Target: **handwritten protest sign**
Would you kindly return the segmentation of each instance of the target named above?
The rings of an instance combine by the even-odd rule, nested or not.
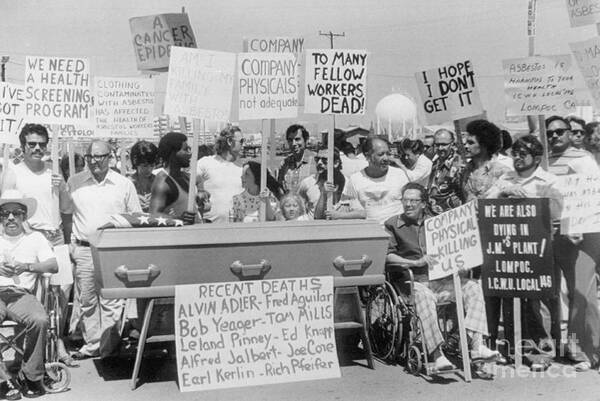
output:
[[[593,24],[600,22],[600,0],[566,0],[567,8],[571,25],[571,27],[575,27]]]
[[[425,220],[427,254],[433,257],[436,262],[429,269],[429,279],[434,280],[446,277],[460,270],[467,270],[480,265],[483,259],[477,215],[476,205],[474,201]]]
[[[170,50],[172,46],[195,48],[197,47],[195,38],[190,23],[189,18],[187,14],[162,14],[148,16],[131,18],[129,21],[138,70],[166,70],[169,65]]]
[[[300,278],[206,284],[184,285],[177,286],[175,298],[177,365],[181,391],[203,390],[295,381],[341,377],[337,357],[333,323],[333,277]]]
[[[553,268],[552,231],[548,198],[521,198],[519,199],[479,199],[479,220],[484,253],[484,259],[482,267],[482,281],[484,294],[490,296],[538,298],[545,298],[554,296],[559,287],[556,282]]]
[[[203,119],[218,121],[228,121],[230,117],[236,58],[235,54],[229,53],[179,47],[172,47],[165,101],[165,114],[175,117],[183,117]]]
[[[297,67],[294,55],[290,53],[239,53],[238,58],[239,115],[240,120],[279,118],[297,118],[298,106]]]
[[[563,115],[576,111],[576,101],[574,83],[574,69],[570,55],[558,55],[560,56],[531,57],[503,60],[506,115],[556,114]]]
[[[600,37],[596,37],[585,41],[570,43],[570,46],[576,61],[596,106],[596,108],[600,108]]]
[[[93,126],[78,126],[71,124],[59,124],[55,125],[46,125],[47,129],[50,131],[56,130],[59,138],[67,138],[80,139],[84,140],[87,139],[91,139],[95,136],[95,132]]]
[[[305,95],[304,99],[305,113],[326,114],[364,114],[366,105],[367,61],[367,52],[363,50],[342,50],[318,49],[318,50],[306,50]]]
[[[91,101],[91,86],[88,59],[78,58],[50,57],[37,57],[27,56],[25,68],[25,84],[26,88],[25,101],[26,116],[29,122],[56,124],[90,124],[92,106]]]
[[[556,186],[560,191],[563,198],[563,208],[561,216],[561,233],[566,234],[576,234],[583,233],[600,232],[600,176],[595,175],[577,174],[571,174],[558,177],[558,181]]]
[[[483,110],[472,64],[470,60],[446,65],[441,67],[419,72],[415,75],[422,102],[421,106],[428,124],[439,124],[484,113]]]
[[[99,137],[122,138],[149,138],[153,136],[154,91],[154,80],[145,78],[121,78],[95,77],[94,81],[95,95],[95,135]]]
[[[12,144],[15,145],[19,144],[18,136],[24,123],[24,102],[25,90],[24,86],[4,82],[0,82],[0,143]]]

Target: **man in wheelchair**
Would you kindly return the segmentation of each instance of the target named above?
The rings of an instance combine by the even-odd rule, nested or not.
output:
[[[25,222],[35,211],[37,204],[34,198],[23,198],[18,190],[7,190],[0,199],[0,218],[3,231],[0,237],[0,321],[8,318],[26,327],[26,333],[23,359],[19,376],[21,392],[25,397],[34,398],[44,394],[42,383],[45,371],[44,362],[48,323],[48,318],[43,306],[33,293],[39,273],[57,273],[58,268],[55,256],[46,238],[40,233],[29,229]],[[11,386],[4,383],[4,394]],[[15,396],[13,388],[11,398]]]
[[[386,262],[390,280],[406,294],[406,269],[412,270],[415,279],[414,288],[415,310],[422,323],[423,329],[423,341],[434,362],[434,368],[439,371],[455,369],[454,365],[447,359],[442,350],[444,340],[439,326],[436,306],[437,302],[450,302],[455,300],[453,281],[451,277],[433,281],[428,281],[428,269],[433,260],[426,253],[425,232],[424,221],[430,216],[426,213],[428,201],[426,188],[416,183],[408,183],[402,190],[403,213],[392,217],[385,222],[385,228],[390,234],[390,238]],[[464,306],[466,314],[465,325],[473,360],[495,360],[500,354],[485,346],[482,336],[487,335],[487,323],[483,293],[480,283],[461,274]]]

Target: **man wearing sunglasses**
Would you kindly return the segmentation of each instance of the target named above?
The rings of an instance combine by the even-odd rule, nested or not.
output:
[[[29,398],[39,397],[45,393],[41,383],[45,372],[44,361],[48,321],[46,312],[38,299],[33,295],[38,275],[45,273],[56,273],[58,268],[55,256],[48,242],[41,233],[29,230],[24,224],[27,219],[35,215],[37,204],[34,198],[25,198],[18,190],[6,190],[0,200],[0,220],[3,230],[0,240],[0,321],[8,318],[24,325],[26,329],[25,346],[21,368],[22,378],[20,387],[23,395]]]
[[[91,143],[87,150],[85,157],[88,169],[70,177],[67,184],[67,189],[71,197],[73,210],[73,226],[72,257],[75,262],[75,284],[78,290],[78,299],[74,300],[80,305],[82,329],[84,344],[81,349],[71,356],[75,359],[84,359],[100,355],[104,357],[109,356],[118,344],[118,332],[115,328],[120,319],[123,304],[122,300],[101,298],[96,284],[89,240],[96,234],[98,228],[109,222],[111,215],[117,214],[142,212],[134,184],[128,179],[108,167],[111,154],[111,147],[107,142],[95,140]],[[99,343],[102,337],[103,343]]]
[[[550,116],[546,121],[546,132],[550,150],[549,159],[549,171],[556,175],[563,175],[580,173],[591,174],[597,173],[600,174],[600,170],[594,159],[589,152],[582,149],[578,149],[572,146],[572,132],[570,124],[567,120],[559,116]]]

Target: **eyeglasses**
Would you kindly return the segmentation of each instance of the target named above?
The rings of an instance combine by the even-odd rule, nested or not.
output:
[[[46,149],[48,144],[46,143],[48,142],[40,142],[28,141],[26,142],[27,146],[31,149],[35,149],[37,145],[38,147],[39,145],[40,149]]]
[[[570,129],[566,128],[557,128],[559,129],[552,130],[548,130],[547,132],[547,136],[550,137],[554,136],[555,134],[558,136],[562,136],[568,131],[570,131]]]
[[[101,162],[106,160],[110,155],[110,153],[105,153],[107,154],[93,155],[88,154],[84,156],[89,160],[92,160],[96,162]]]
[[[26,210],[20,209],[17,209],[13,210],[0,210],[0,218],[6,219],[7,218],[12,214],[14,217],[18,217],[22,218],[27,214]]]
[[[452,145],[452,143],[434,143],[433,147],[447,147]]]
[[[571,130],[572,134],[575,135],[583,135],[585,134],[584,130],[580,129],[575,129],[577,130]]]
[[[531,153],[523,150],[521,151],[514,151],[512,152],[512,156],[515,158],[519,158],[524,159],[527,157],[532,155]]]
[[[402,203],[406,204],[407,205],[417,205],[423,201],[420,199],[402,199]]]
[[[316,163],[321,162],[325,164],[327,164],[327,158],[325,157],[321,157],[318,156],[314,157],[314,159]]]

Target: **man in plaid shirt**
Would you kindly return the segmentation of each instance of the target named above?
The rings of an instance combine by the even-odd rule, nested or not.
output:
[[[436,305],[439,302],[455,301],[454,287],[452,277],[429,282],[427,274],[429,266],[432,262],[432,258],[426,254],[424,222],[428,216],[425,212],[427,204],[427,191],[422,185],[415,183],[407,183],[402,190],[402,201],[404,208],[404,213],[392,217],[385,222],[385,228],[390,234],[390,238],[386,260],[392,281],[402,280],[403,270],[412,269],[414,276],[415,306],[416,312],[423,324],[423,341],[435,364],[435,369],[441,371],[455,368],[442,352],[443,337],[439,327]],[[499,356],[498,351],[492,351],[484,345],[483,336],[487,334],[487,322],[482,287],[478,281],[461,276],[464,306],[466,314],[465,323],[471,349],[471,359],[492,360]]]

